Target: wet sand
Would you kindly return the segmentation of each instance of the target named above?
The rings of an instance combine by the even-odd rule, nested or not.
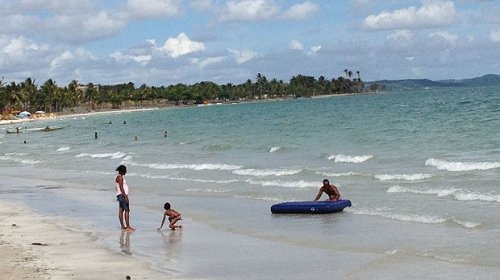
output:
[[[84,231],[57,217],[47,217],[32,212],[22,205],[3,201],[0,204],[0,264],[0,274],[3,279],[126,279],[126,275],[133,279],[166,279],[170,277],[151,268],[150,265],[126,254],[113,252],[99,245],[90,233]]]

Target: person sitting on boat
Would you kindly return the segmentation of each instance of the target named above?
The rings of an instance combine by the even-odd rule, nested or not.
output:
[[[318,201],[324,192],[325,193],[329,196],[329,200],[331,201],[335,201],[339,200],[340,196],[340,194],[336,186],[330,183],[328,179],[324,179],[323,181],[323,185],[320,189],[314,201]]]

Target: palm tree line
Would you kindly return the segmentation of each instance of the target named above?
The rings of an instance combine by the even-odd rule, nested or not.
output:
[[[316,78],[312,76],[300,75],[293,76],[288,83],[274,78],[270,80],[263,74],[258,73],[254,81],[248,79],[245,83],[237,84],[228,83],[221,85],[208,81],[204,81],[189,85],[180,83],[167,86],[150,86],[143,84],[137,88],[133,82],[113,85],[95,85],[91,83],[82,86],[75,79],[65,86],[58,86],[54,80],[49,79],[40,86],[36,84],[35,79],[27,78],[22,82],[13,82],[7,83],[0,77],[0,113],[9,110],[17,110],[55,112],[62,112],[72,108],[83,107],[87,110],[91,110],[139,105],[165,103],[171,105],[187,105],[211,102],[236,102],[250,100],[281,98],[296,98],[349,93],[358,93],[364,91],[364,84],[360,77],[360,72],[356,71],[358,77],[353,77],[353,71],[344,70],[345,75],[337,78],[328,79],[323,76]]]

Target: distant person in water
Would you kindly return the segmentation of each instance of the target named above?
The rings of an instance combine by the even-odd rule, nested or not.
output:
[[[340,194],[336,186],[331,184],[330,183],[328,179],[324,179],[323,181],[323,185],[320,189],[314,201],[318,201],[322,195],[324,193],[325,193],[329,196],[329,200],[331,201],[335,201],[339,200],[340,196]]]
[[[115,179],[116,187],[116,191],[117,199],[119,203],[119,209],[118,216],[122,231],[134,231],[135,229],[130,226],[130,220],[129,222],[130,215],[129,196],[128,198],[129,190],[128,186],[124,177],[127,172],[126,166],[121,165],[116,168],[116,170],[118,173]],[[125,219],[125,224],[124,222]]]
[[[175,210],[171,208],[171,207],[170,203],[166,202],[164,205],[164,214],[163,219],[161,223],[161,225],[158,229],[158,232],[163,227],[165,220],[165,219],[168,215],[169,225],[170,230],[174,230],[177,228],[181,229],[183,225],[175,225],[180,219],[181,221],[181,214]]]

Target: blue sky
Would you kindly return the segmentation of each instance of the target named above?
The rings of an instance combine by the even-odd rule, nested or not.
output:
[[[299,74],[331,78],[341,76],[345,69],[359,71],[363,80],[428,78],[433,80],[469,78],[491,73],[500,75],[500,0],[437,0],[405,1],[387,0],[315,1],[274,0],[66,0],[0,0],[0,76],[5,82],[22,81],[28,77],[34,78],[39,85],[51,77],[60,87],[75,79],[81,83],[111,84],[133,82],[137,85],[145,83],[149,85],[191,84],[202,81],[213,81],[220,84],[231,83],[239,84],[261,73],[267,77],[287,80]]]

